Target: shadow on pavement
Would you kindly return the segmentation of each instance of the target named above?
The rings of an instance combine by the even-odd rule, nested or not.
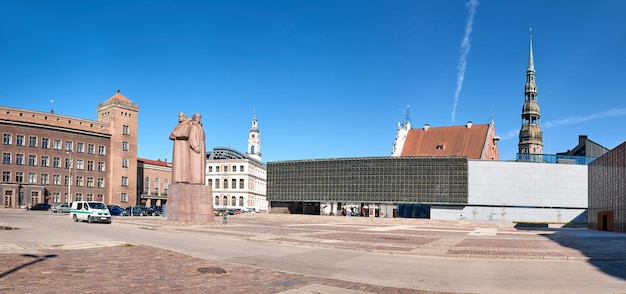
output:
[[[16,272],[23,268],[27,267],[32,265],[46,260],[50,258],[54,258],[58,256],[56,254],[52,254],[41,256],[39,256],[31,254],[22,254],[22,256],[27,257],[35,258],[35,260],[31,261],[15,267],[6,271],[2,273],[0,273],[0,279],[1,279],[8,275]]]

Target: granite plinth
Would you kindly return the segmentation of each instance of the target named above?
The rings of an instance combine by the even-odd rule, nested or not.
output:
[[[167,221],[194,222],[213,222],[214,218],[213,209],[213,204],[211,194],[211,187],[197,184],[179,183],[169,184],[167,207]]]

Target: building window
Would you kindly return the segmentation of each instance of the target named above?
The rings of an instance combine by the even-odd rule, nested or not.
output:
[[[105,151],[105,146],[101,145],[99,145],[98,148],[98,155],[104,156],[106,154]]]
[[[167,196],[168,189],[169,185],[169,183],[168,179],[165,179],[164,182],[164,191],[163,189],[164,194],[162,195]]]
[[[159,189],[160,183],[159,178],[155,178],[155,184],[154,189],[155,193],[154,193],[155,195],[159,195],[158,192],[159,194]]]
[[[219,196],[215,196],[214,206],[219,206]]]
[[[36,173],[29,173],[28,176],[28,183],[30,184],[34,184],[38,183],[36,181]]]
[[[105,163],[103,162],[98,162],[98,172],[104,172],[105,170]]]
[[[9,171],[3,171],[2,183],[3,182],[10,182],[11,176],[11,172]]]
[[[228,200],[227,196],[223,196],[223,205],[226,206],[228,205]]]
[[[122,143],[122,150],[125,151],[129,151],[129,143],[125,141],[123,142]]]
[[[68,140],[66,140],[65,149],[65,151],[73,151],[73,142]]]
[[[41,156],[41,166],[44,167],[49,167],[49,157],[47,156]]]
[[[7,133],[6,133],[4,134],[3,135],[3,144],[6,145],[11,145],[12,141],[11,143],[12,135]]]
[[[123,192],[125,193],[121,193],[120,201],[126,203],[128,202],[128,197],[127,193]]]
[[[77,159],[76,162],[76,169],[79,170],[83,170],[84,168],[84,160],[82,159]]]
[[[105,184],[104,186],[104,178],[98,178],[97,183],[98,186],[96,187],[100,188],[104,188]]]
[[[60,168],[60,158],[58,157],[54,157],[53,160],[53,167],[56,168]]]
[[[129,126],[127,125],[123,125],[123,135],[129,135]]]
[[[123,158],[122,161],[122,167],[124,168],[128,168],[128,160],[127,158]]]
[[[87,194],[86,197],[86,201],[91,201],[95,200],[93,198],[93,194]]]
[[[44,149],[49,149],[49,138],[42,138],[41,143],[41,148]]]
[[[87,153],[90,154],[96,154],[94,153],[95,151],[95,145],[93,144],[88,144],[88,146]]]
[[[24,137],[24,135],[16,135],[16,146],[25,146]]]
[[[49,184],[49,179],[48,174],[41,174],[41,184],[45,185]]]
[[[83,201],[82,193],[76,193],[75,196],[76,201]]]
[[[212,187],[213,185],[213,180],[212,179],[208,179],[207,182],[207,186]]]
[[[57,139],[54,139],[53,144],[53,149],[56,150],[61,150],[61,140]]]
[[[211,166],[208,167],[208,172],[211,173],[212,173],[213,169],[213,167]]]
[[[19,183],[23,183],[24,179],[24,177],[23,172],[16,172],[15,182]]]
[[[64,179],[64,185],[67,186],[68,186],[70,179],[71,178],[67,175],[65,175],[64,177],[65,181]]]
[[[149,194],[150,180],[149,176],[148,178],[147,176],[144,180],[144,192],[142,193],[146,194]]]
[[[16,154],[16,164],[19,165],[24,165],[24,154]]]
[[[29,161],[28,165],[31,166],[36,166],[36,164],[37,160],[36,155],[29,155]]]
[[[239,170],[240,172],[244,172],[244,167],[245,166],[241,165]]]
[[[244,179],[240,179],[239,182],[239,189],[244,189],[245,185],[244,183]]]
[[[77,142],[77,152],[80,153],[84,153],[84,143],[80,142]]]
[[[224,172],[228,172],[228,166],[225,165],[223,168],[224,170]]]
[[[124,176],[122,176],[121,179],[121,185],[126,187],[127,185],[128,187],[128,177]]]
[[[215,183],[215,187],[216,189],[220,189],[220,180],[218,179],[216,179]]]
[[[216,172],[219,172],[220,171],[220,167],[218,166],[216,166]]]
[[[53,200],[52,198],[53,203],[60,203],[60,193],[58,192],[53,192],[52,196]]]
[[[234,196],[232,196],[231,201],[231,206],[236,206],[236,197]]]
[[[37,137],[31,136],[29,138],[29,147],[37,147]]]
[[[223,181],[223,187],[224,189],[228,189],[228,181],[229,180],[225,179]]]
[[[9,153],[5,152],[4,154],[3,152],[3,164],[10,164],[11,162],[11,153]]]
[[[241,196],[239,198],[239,206],[243,207],[244,205],[244,198],[245,197]]]
[[[71,164],[71,159],[69,158],[65,158],[65,168],[68,169],[70,168]]]
[[[237,180],[236,179],[232,179],[232,182],[231,187],[234,189],[236,189],[237,185],[235,184],[237,184]]]
[[[87,170],[89,171],[93,171],[94,169],[94,161],[88,161],[87,164]]]
[[[53,180],[52,184],[58,186],[60,185],[60,175],[56,174],[54,175],[53,176]]]
[[[76,186],[78,187],[82,187],[84,184],[83,177],[81,176],[76,176]]]
[[[87,187],[93,188],[94,186],[94,178],[92,177],[88,177],[87,180]]]

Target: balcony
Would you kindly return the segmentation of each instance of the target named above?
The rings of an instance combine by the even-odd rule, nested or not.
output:
[[[516,153],[516,160],[522,162],[552,163],[566,164],[570,164],[587,165],[591,162],[597,158],[595,157],[573,156],[562,155],[546,154],[524,154]]]

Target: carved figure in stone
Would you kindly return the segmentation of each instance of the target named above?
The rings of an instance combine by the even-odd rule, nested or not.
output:
[[[195,184],[204,184],[205,180],[206,147],[205,144],[205,133],[202,128],[201,117],[200,113],[195,113],[192,117],[188,141],[189,141],[190,152],[189,161],[190,179],[190,183]]]
[[[189,135],[191,128],[191,120],[182,111],[178,115],[178,124],[169,136],[169,139],[174,141],[172,161],[172,182],[189,183],[190,181],[190,172],[188,168],[188,164],[190,156],[190,149],[188,141]]]

